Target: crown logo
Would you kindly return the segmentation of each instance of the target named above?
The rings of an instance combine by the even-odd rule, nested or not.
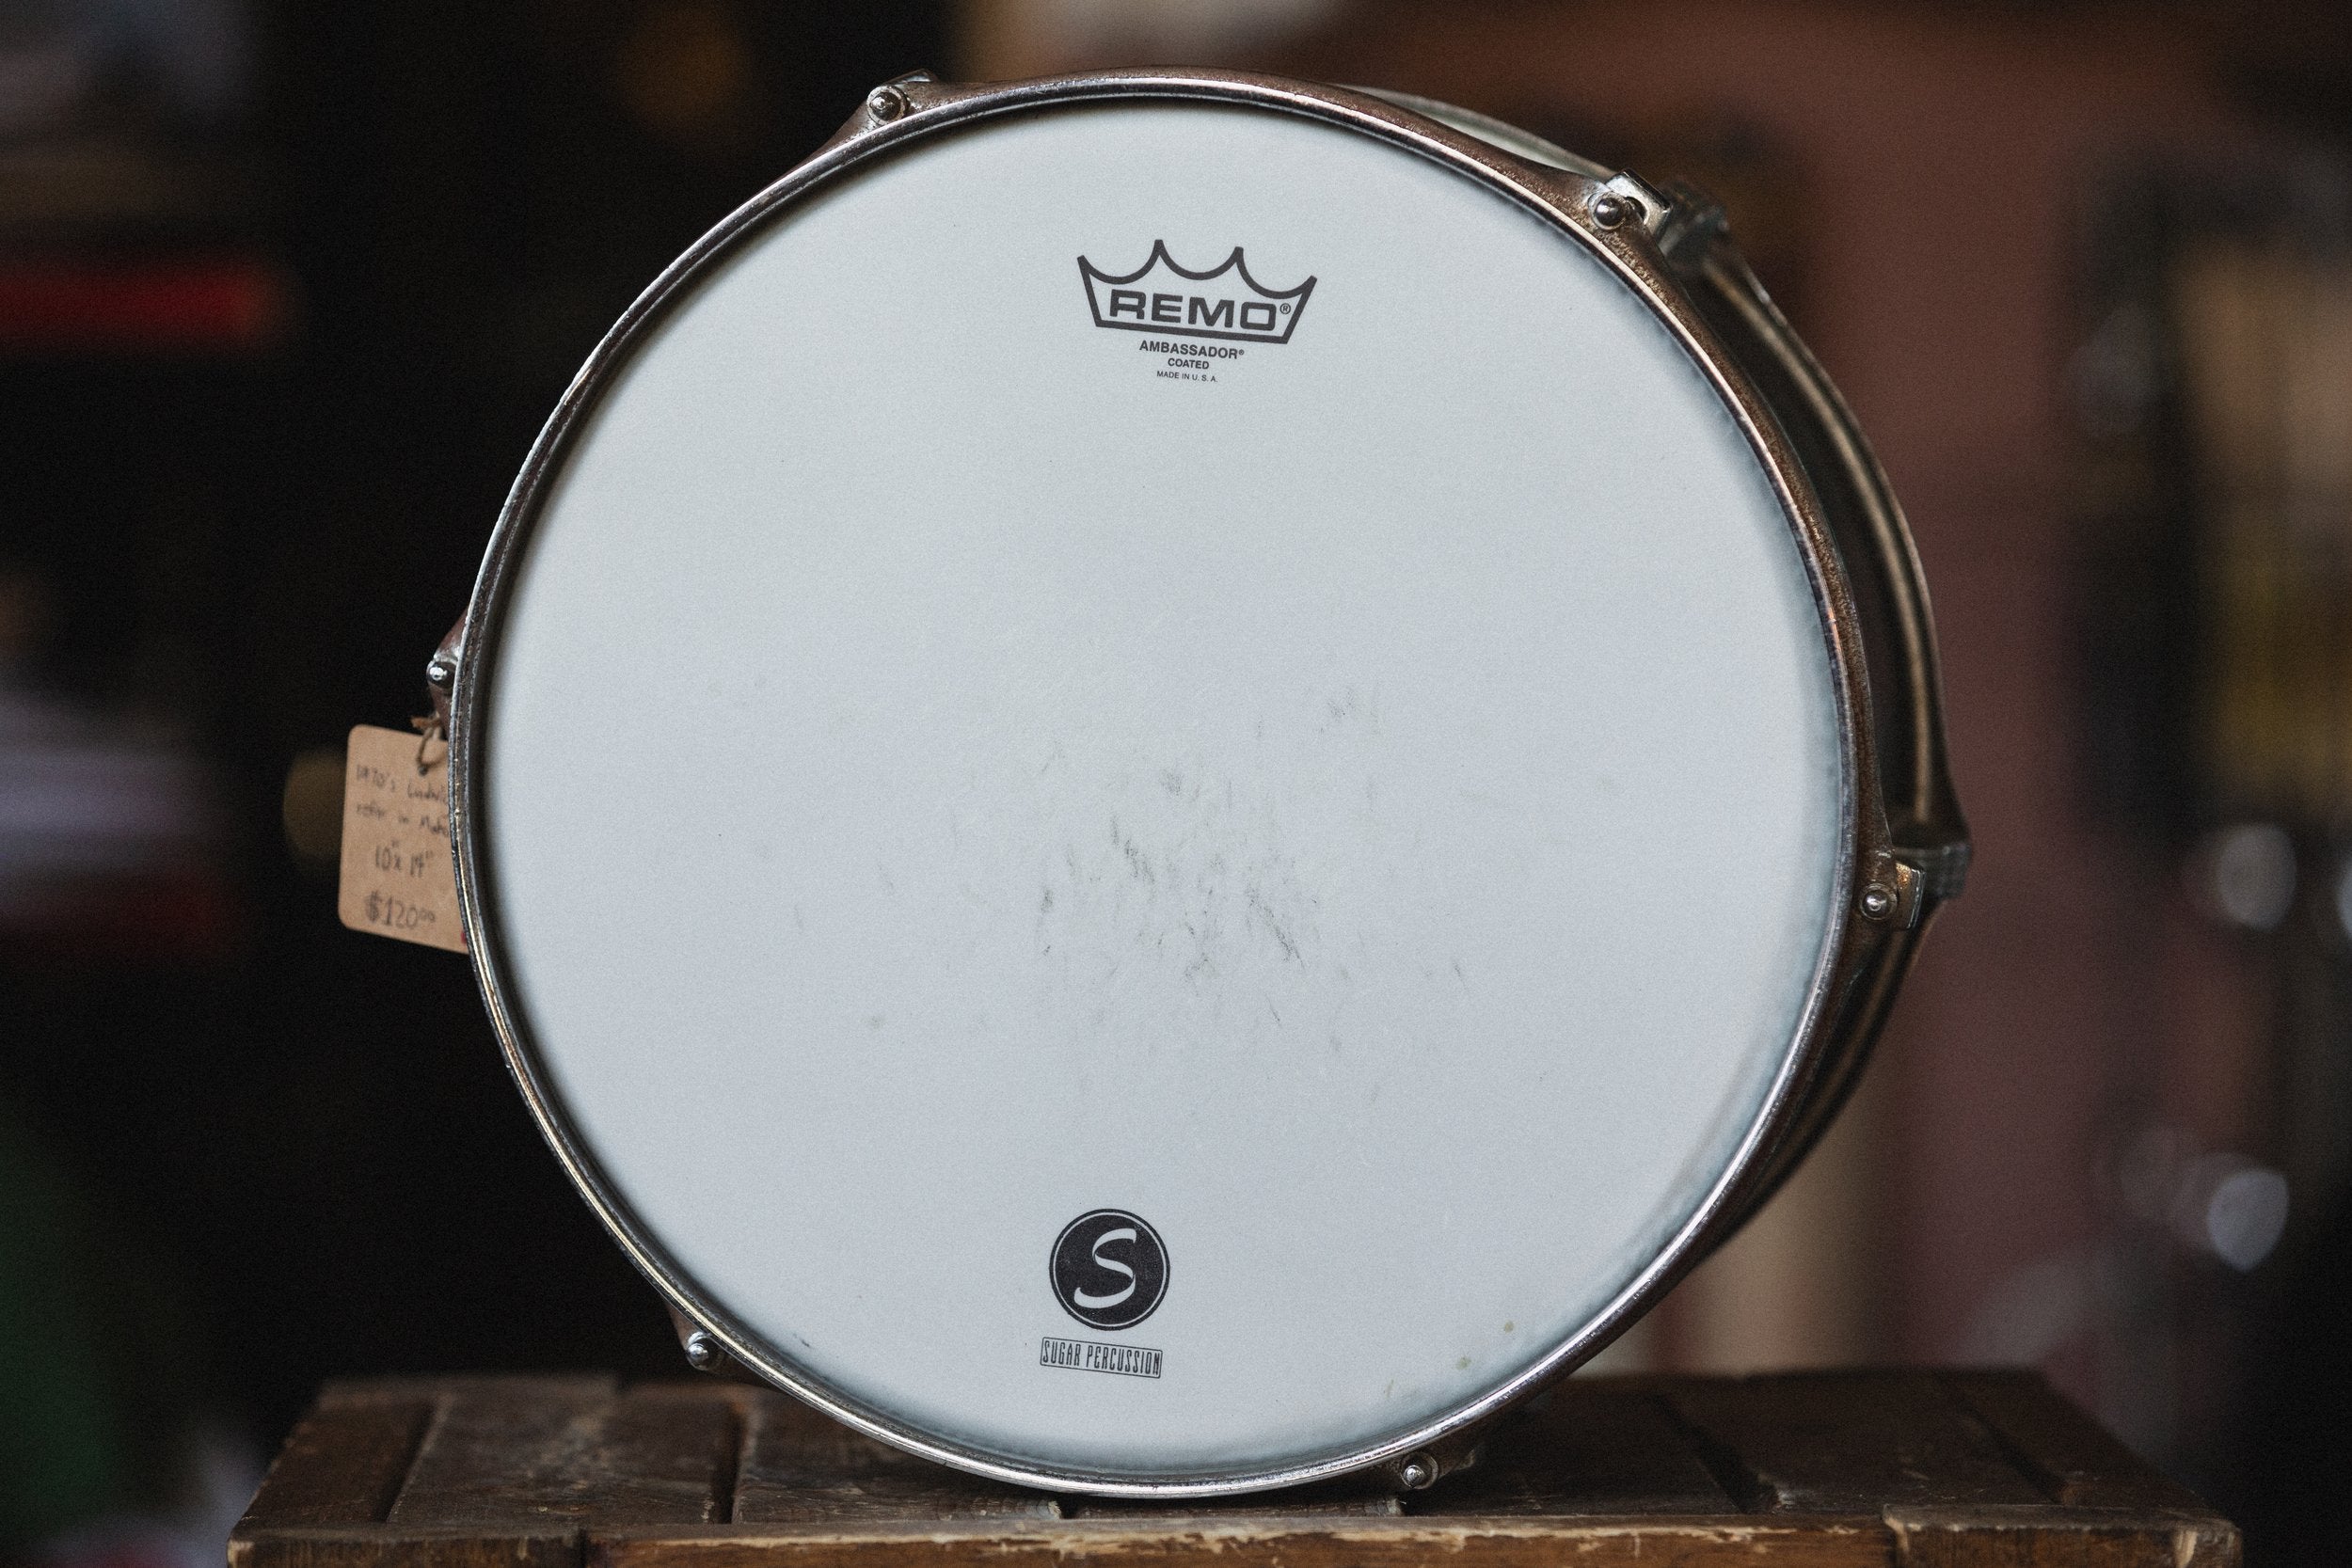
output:
[[[1267,343],[1286,343],[1296,327],[1317,279],[1311,276],[1286,292],[1266,289],[1249,274],[1238,245],[1221,264],[1208,271],[1192,271],[1174,261],[1164,241],[1156,240],[1144,265],[1125,275],[1107,274],[1081,255],[1078,263],[1096,326],[1101,327]]]

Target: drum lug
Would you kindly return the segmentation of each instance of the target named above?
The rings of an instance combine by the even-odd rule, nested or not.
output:
[[[1717,200],[1686,183],[1676,182],[1669,186],[1670,205],[1657,236],[1660,249],[1677,267],[1695,268],[1703,265],[1717,238],[1724,232],[1727,224],[1724,210]]]
[[[1973,848],[1965,837],[1939,844],[1927,846],[1902,845],[1895,852],[1901,863],[1916,869],[1924,880],[1923,894],[1928,902],[1941,902],[1958,896],[1963,889]]]

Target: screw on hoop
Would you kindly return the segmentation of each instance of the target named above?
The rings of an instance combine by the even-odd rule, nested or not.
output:
[[[907,96],[898,87],[886,85],[876,88],[866,98],[866,110],[876,120],[886,123],[896,120],[906,113],[910,105]]]
[[[1603,230],[1616,230],[1629,219],[1639,218],[1642,211],[1639,203],[1629,198],[1606,192],[1593,198],[1587,209],[1594,223]]]
[[[421,737],[415,764],[421,777],[448,756],[447,736],[449,733],[453,690],[457,673],[457,649],[461,646],[465,624],[462,617],[446,635],[430,658],[425,671],[430,714],[411,720]],[[437,737],[444,741],[441,757],[429,760],[427,754],[431,742]]]

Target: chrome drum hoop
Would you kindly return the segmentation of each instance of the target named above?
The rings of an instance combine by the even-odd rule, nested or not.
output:
[[[1967,845],[1946,775],[1927,602],[1901,517],[1836,395],[1762,295],[1697,198],[1660,193],[1630,177],[1536,162],[1380,96],[1262,75],[1175,69],[1096,73],[968,87],[914,76],[879,88],[834,139],[700,239],[632,305],[586,362],[542,431],[500,515],[461,629],[436,660],[436,684],[449,698],[451,833],[465,926],[478,980],[507,1061],[543,1134],[593,1209],[700,1343],[706,1362],[731,1362],[885,1444],[975,1473],[1027,1486],[1136,1497],[1202,1497],[1289,1486],[1375,1466],[1458,1463],[1483,1424],[1592,1355],[1734,1229],[1792,1167],[1855,1073],[1934,904],[1957,892]],[[1371,1447],[1298,1464],[1152,1479],[1031,1465],[914,1428],[824,1384],[708,1300],[613,1188],[578,1138],[514,1002],[497,895],[482,848],[483,710],[507,604],[548,490],[598,399],[679,300],[771,223],[858,171],[986,120],[1105,103],[1211,103],[1307,119],[1378,140],[1482,183],[1540,218],[1606,264],[1677,339],[1731,409],[1789,519],[1824,628],[1834,677],[1842,806],[1829,937],[1765,1107],[1693,1215],[1601,1313],[1526,1371],[1430,1422]]]

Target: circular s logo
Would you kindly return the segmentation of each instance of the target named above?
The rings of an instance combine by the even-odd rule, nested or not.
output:
[[[1056,1297],[1073,1319],[1103,1331],[1123,1329],[1142,1321],[1155,1309],[1165,1293],[1168,1275],[1168,1253],[1156,1231],[1138,1216],[1123,1211],[1105,1209],[1087,1212],[1066,1226],[1054,1244],[1048,1271]]]

